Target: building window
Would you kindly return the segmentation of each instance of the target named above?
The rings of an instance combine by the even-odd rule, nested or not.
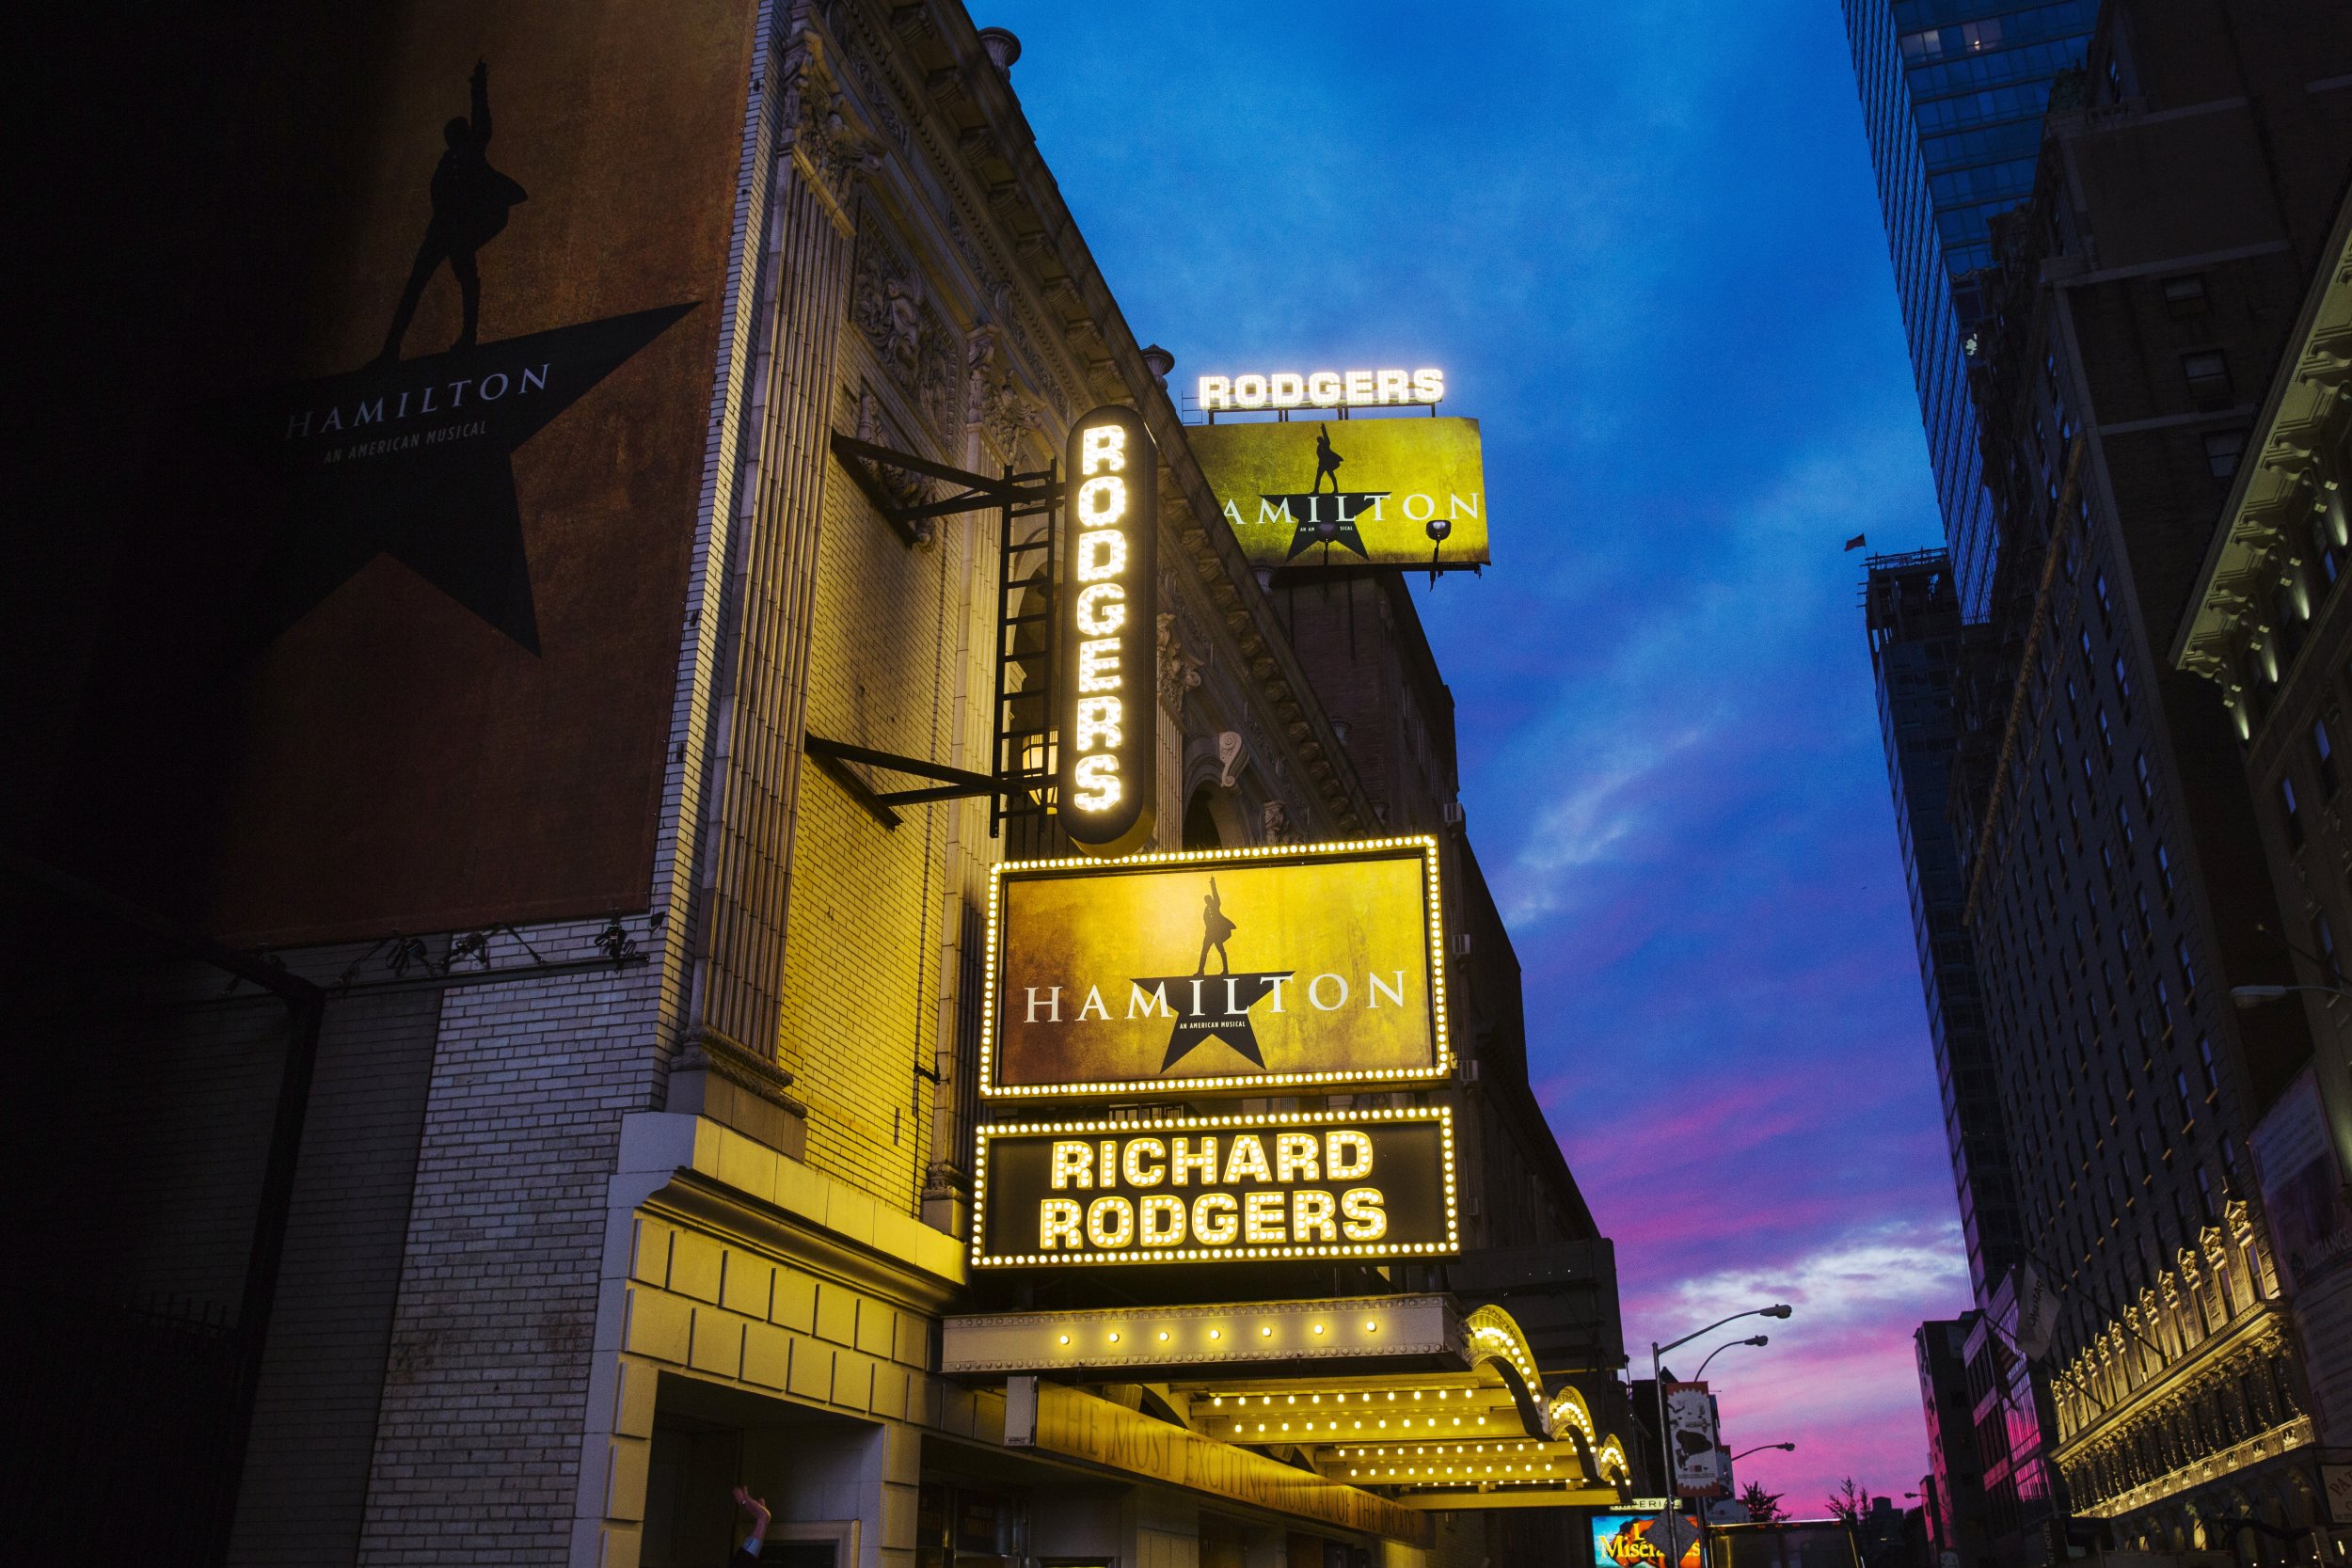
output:
[[[2209,472],[2215,479],[2227,480],[2233,478],[2240,464],[2246,441],[2246,433],[2242,431],[2217,431],[2206,433],[2202,437],[2202,445]]]
[[[2196,1181],[2199,1196],[2199,1209],[2202,1222],[2210,1227],[2217,1220],[2211,1179],[2209,1169],[2201,1164],[2196,1169]]]
[[[2176,319],[2184,319],[2202,314],[2209,309],[2204,280],[2201,275],[2187,275],[2165,279],[2161,286],[2163,298],[2169,314]]]
[[[2297,801],[2291,776],[2282,775],[2279,783],[2284,827],[2291,850],[2299,850],[2303,846],[2305,836]]]
[[[2182,369],[2190,395],[2201,403],[2226,399],[2230,390],[2230,381],[2225,355],[2217,349],[2185,354],[2180,356]]]
[[[2111,762],[2113,747],[2113,735],[2106,711],[2103,705],[2096,710],[2095,719],[2104,755]]]
[[[2184,982],[2185,997],[2193,1006],[2197,982],[2197,978],[2185,938],[2176,942],[2176,961]]]
[[[2314,514],[2311,526],[2314,559],[2319,566],[2326,589],[2332,589],[2343,569],[2343,547],[2336,539],[2331,518],[2326,514]]]
[[[2103,622],[2111,631],[2112,606],[2106,578],[2103,572],[2094,575],[2094,591]]]
[[[2316,771],[2321,784],[2323,799],[2333,800],[2341,785],[2337,766],[2334,762],[2332,741],[2327,721],[2324,716],[2313,721],[2311,738]]]
[[[2123,657],[2119,653],[2113,660],[2112,671],[2121,702],[2128,715],[2133,694],[2131,678]]]
[[[2154,848],[2153,858],[2162,885],[2169,899],[2176,891],[2173,869],[2166,846],[2159,840]]]
[[[2330,977],[2337,986],[2344,985],[2345,977],[2336,948],[2330,925],[2324,911],[2313,915],[2312,926],[2314,946]]]
[[[2201,1075],[2205,1087],[2205,1099],[2210,1103],[2218,1091],[2217,1067],[2211,1045],[2209,1037],[2200,1036],[2199,1052]]]
[[[2144,943],[2153,942],[2153,919],[2144,888],[2135,888],[2135,897],[2139,927]]]
[[[2152,820],[2154,807],[2152,774],[2144,751],[2136,757],[2136,771],[2137,786],[2142,805]]]

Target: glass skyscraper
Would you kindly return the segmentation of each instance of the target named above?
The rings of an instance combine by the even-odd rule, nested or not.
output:
[[[1947,537],[1964,618],[1980,619],[1990,593],[1998,531],[1981,482],[1976,415],[1966,388],[1967,335],[1982,306],[1971,275],[1991,263],[1988,220],[2022,199],[2030,188],[2052,81],[2062,71],[2079,67],[2098,0],[2064,0],[2034,7],[1983,0],[1841,0]]]

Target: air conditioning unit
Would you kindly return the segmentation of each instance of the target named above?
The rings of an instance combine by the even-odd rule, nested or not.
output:
[[[1467,957],[1472,952],[1472,938],[1470,932],[1463,931],[1454,933],[1452,942],[1452,951],[1454,957]]]
[[[1459,829],[1464,826],[1465,820],[1464,807],[1459,800],[1444,802],[1442,809],[1442,818],[1445,826],[1452,829]]]

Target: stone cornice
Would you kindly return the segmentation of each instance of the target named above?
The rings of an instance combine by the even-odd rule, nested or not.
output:
[[[1363,786],[1288,644],[1273,610],[1235,541],[1213,522],[1219,515],[1169,395],[1154,377],[1063,200],[1003,71],[991,60],[961,8],[927,0],[887,6],[882,0],[834,0],[823,10],[833,31],[887,52],[878,90],[906,94],[904,132],[956,188],[944,194],[960,216],[969,212],[967,263],[993,273],[1014,293],[1004,304],[1045,329],[1014,333],[1014,348],[1076,399],[1125,404],[1141,411],[1168,467],[1162,524],[1205,593],[1210,618],[1231,641],[1228,657],[1267,709],[1266,737],[1291,759],[1288,773],[1304,782],[1331,830],[1367,832],[1379,826]]]
[[[2294,587],[2309,542],[2300,537],[2315,504],[2352,477],[2332,471],[2326,453],[2352,419],[2352,197],[2346,198],[2249,439],[2170,656],[2174,665],[2215,680],[2233,707],[2244,702],[2235,656],[2241,645],[2261,646],[2272,634],[2266,620],[2275,590]]]

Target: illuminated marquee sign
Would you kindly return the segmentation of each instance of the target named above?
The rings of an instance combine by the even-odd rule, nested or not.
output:
[[[1481,436],[1477,420],[1452,417],[1231,423],[1189,427],[1186,436],[1222,514],[1251,563],[1268,566],[1391,565],[1441,568],[1484,564],[1489,556]]]
[[[1451,1111],[1442,1106],[1408,1109],[980,1127],[972,1254],[975,1266],[1025,1266],[1429,1256],[1459,1251]]]
[[[1055,609],[1058,647],[1054,704],[1057,729],[1057,809],[1072,843],[1093,856],[1121,855],[1148,839],[1152,828],[1155,787],[1156,453],[1140,416],[1130,409],[1104,405],[1078,420],[1070,434],[1068,544]]]
[[[1198,401],[1203,411],[1214,411],[1436,404],[1444,397],[1444,372],[1438,368],[1421,368],[1409,372],[1401,369],[1295,372],[1200,376],[1198,383]]]
[[[981,1093],[1005,1098],[1234,1088],[1429,1083],[1450,1072],[1435,840],[1419,836],[1358,843],[1145,854],[1110,867],[1089,860],[1004,863],[994,869],[991,896],[980,1070]]]

